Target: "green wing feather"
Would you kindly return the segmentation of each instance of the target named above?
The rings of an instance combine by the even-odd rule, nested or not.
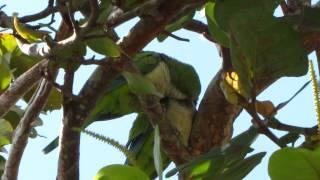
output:
[[[144,113],[140,113],[137,117],[133,124],[131,129],[129,135],[127,146],[132,154],[135,156],[137,163],[140,169],[144,171],[149,177],[154,178],[158,175],[154,166],[153,151],[154,131],[150,123],[149,122],[148,118]],[[171,162],[169,158],[162,152],[163,168],[166,168],[170,163]],[[126,160],[125,164],[129,164],[129,160]]]

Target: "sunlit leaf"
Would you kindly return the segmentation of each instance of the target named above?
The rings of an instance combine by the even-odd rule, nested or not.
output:
[[[21,37],[30,42],[36,42],[36,41],[41,39],[45,36],[48,35],[48,32],[37,30],[32,29],[24,24],[20,22],[19,21],[18,16],[17,18],[17,13],[14,13],[13,16],[13,24],[15,29]]]
[[[9,63],[6,57],[7,53],[2,56],[0,56],[0,95],[4,90],[8,89],[7,88],[10,84],[12,79],[12,75],[9,67]]]
[[[11,53],[16,49],[17,45],[15,37],[13,35],[6,33],[0,33],[0,45],[1,53],[0,55],[2,55],[8,52]]]
[[[129,166],[123,165],[119,165],[113,164],[115,165],[110,165],[103,168],[99,170],[97,174],[95,175],[94,180],[131,180],[135,179],[140,180],[149,180],[149,178],[143,171],[136,167]]]
[[[286,179],[295,180],[313,180],[320,179],[320,160],[319,162],[320,156],[320,147],[312,151],[304,148],[283,148],[273,153],[269,160],[268,170],[270,177],[274,180],[282,180]]]
[[[11,140],[11,136],[13,131],[13,129],[10,123],[7,121],[3,119],[0,119],[0,147],[4,146],[2,145],[10,144]]]

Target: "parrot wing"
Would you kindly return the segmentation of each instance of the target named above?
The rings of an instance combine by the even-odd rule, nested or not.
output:
[[[154,166],[153,150],[154,138],[154,131],[146,115],[142,113],[139,113],[130,131],[127,146],[136,159],[139,168],[145,172],[150,178],[154,178],[158,175]],[[170,163],[171,162],[169,158],[161,151],[162,160],[163,164],[163,168],[166,168]],[[125,164],[129,164],[129,160],[126,160]]]
[[[98,102],[96,106],[85,122],[83,126],[84,128],[88,126],[92,123],[96,121],[109,120],[113,119],[118,118],[124,115],[129,114],[138,110],[137,101],[136,97],[129,91],[128,87],[124,78],[120,76],[110,84],[112,85],[107,90],[106,96],[102,97]],[[58,136],[53,141],[48,144],[43,150],[44,153],[47,154],[54,150],[54,149],[58,147]]]

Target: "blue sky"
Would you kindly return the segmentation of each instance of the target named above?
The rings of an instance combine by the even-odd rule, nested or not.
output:
[[[202,96],[208,84],[221,65],[221,60],[218,55],[215,45],[203,39],[197,34],[182,30],[175,33],[178,36],[190,39],[190,42],[183,42],[168,38],[164,43],[159,43],[155,40],[144,49],[165,53],[182,61],[193,65],[198,73],[202,84]],[[61,111],[55,111],[41,116],[44,122],[43,126],[37,128],[38,133],[48,138],[42,138],[30,139],[20,166],[19,179],[28,180],[42,179],[51,180],[55,180],[57,165],[58,151],[56,150],[48,155],[44,155],[41,151],[50,141],[58,135],[61,122]],[[121,153],[110,146],[102,143],[90,137],[83,135],[81,140],[80,180],[92,179],[95,174],[100,168],[109,164],[120,164],[124,162],[125,158]],[[286,123],[295,125],[308,126],[314,125],[316,120],[313,106],[311,85],[309,86],[287,106],[278,113],[277,118]],[[297,78],[282,78],[267,89],[257,98],[260,100],[271,100],[275,105],[286,100],[294,94],[304,83],[310,79],[308,75]],[[125,145],[128,136],[128,132],[135,117],[134,113],[120,119],[107,122],[101,122],[95,123],[89,127],[89,129],[115,139]],[[261,164],[255,168],[253,172],[244,179],[248,180],[265,180],[269,179],[267,172],[267,164],[269,156],[278,148],[268,139],[261,134],[254,144],[255,152],[268,151],[267,155]],[[9,14],[13,12],[19,12],[21,16],[36,12],[46,7],[46,1],[37,0],[27,1],[9,0],[11,1],[0,1],[0,5],[8,4],[3,10]],[[93,70],[94,66],[87,66],[80,69],[76,74],[76,84],[74,88],[75,94],[79,91],[86,79]],[[234,136],[247,129],[251,123],[251,119],[246,113],[242,113],[236,121],[234,125]],[[134,23],[134,20],[116,29],[121,36],[125,35]],[[205,21],[206,20],[197,14],[198,19]],[[309,57],[315,60],[315,55]],[[283,135],[277,131],[277,135]],[[178,179],[174,177],[170,179]]]

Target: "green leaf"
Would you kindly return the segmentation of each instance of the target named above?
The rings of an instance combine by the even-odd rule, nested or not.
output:
[[[230,33],[230,43],[232,64],[239,76],[242,87],[246,98],[250,97],[252,93],[253,82],[259,79],[272,78],[279,78],[285,76],[300,76],[306,74],[308,64],[307,55],[304,49],[301,37],[293,28],[291,24],[284,18],[279,18],[273,17],[273,11],[280,1],[276,0],[263,0],[259,1],[249,0],[240,1],[234,0],[217,1],[214,10],[217,24],[225,31]]]
[[[10,123],[13,128],[14,129],[15,129],[19,122],[21,117],[20,118],[20,114],[14,111],[10,110],[8,113],[7,112],[3,118]]]
[[[300,134],[298,133],[290,132],[280,138],[279,141],[280,144],[284,144],[285,145],[290,143],[294,144],[300,137]]]
[[[242,179],[258,165],[261,161],[264,156],[265,156],[266,152],[262,152],[253,155],[232,165],[232,166],[227,168],[220,177],[221,179],[228,180]]]
[[[99,24],[103,24],[106,23],[109,16],[112,11],[113,8],[111,0],[102,0],[99,6],[99,15],[96,22]]]
[[[12,136],[13,129],[10,123],[7,121],[3,119],[0,119],[0,147],[4,146],[5,145],[10,144],[11,140],[11,134]]]
[[[9,62],[10,54],[7,53],[2,56],[0,56],[0,94],[7,89],[10,84],[12,79],[12,75],[9,66]]]
[[[128,72],[126,71],[122,73],[126,80],[127,80],[130,91],[137,95],[154,95],[159,97],[162,98],[163,96],[156,88],[152,82],[140,74]]]
[[[259,20],[253,15],[259,12],[252,11],[248,11],[246,15],[245,11],[241,14],[241,18],[236,18],[230,22],[231,26],[232,35],[239,46],[244,55],[249,61],[249,67],[256,79],[262,79],[268,77],[278,78],[284,76],[299,76],[303,75],[307,72],[308,62],[307,55],[304,49],[302,41],[298,33],[293,30],[293,28],[282,19],[276,19],[273,17],[261,17]],[[238,62],[232,61],[237,71],[242,71],[237,65]],[[247,35],[250,30],[250,39]]]
[[[208,2],[205,7],[205,12],[207,20],[209,31],[212,36],[217,42],[225,47],[229,47],[229,34],[224,31],[223,31],[217,23],[215,17],[215,3],[211,2]]]
[[[106,37],[96,38],[91,38],[87,40],[86,39],[86,44],[87,44],[89,48],[98,53],[104,55],[111,57],[119,57],[121,54],[121,50],[117,44],[112,40],[109,37],[105,36]]]
[[[166,177],[169,177],[175,174],[179,169],[179,172],[189,172],[193,176],[201,176],[205,174],[208,169],[218,169],[222,170],[227,168],[238,162],[243,160],[247,153],[251,152],[253,150],[249,147],[255,140],[259,134],[257,129],[251,126],[248,130],[240,134],[231,140],[230,144],[226,145],[222,147],[216,147],[212,149],[207,153],[203,155],[201,155],[189,162],[179,166],[177,168],[170,171],[166,174]],[[211,172],[207,172],[208,174],[212,174]]]
[[[8,52],[11,53],[16,49],[17,45],[15,37],[13,35],[5,33],[0,33],[0,48],[1,52],[0,55],[2,55]]]
[[[170,33],[178,30],[184,27],[187,23],[191,21],[194,16],[195,12],[196,11],[193,11],[189,13],[182,17],[170,24],[166,25],[164,31],[165,29],[165,31]],[[164,33],[161,34],[157,37],[158,41],[162,42],[163,41],[168,37],[168,34]]]
[[[56,110],[60,109],[62,104],[62,96],[61,94],[56,88],[52,88],[47,101],[46,104],[43,109],[44,112]],[[28,102],[37,88],[38,87],[37,85],[31,89],[23,98],[26,102]]]
[[[154,140],[153,153],[155,169],[156,169],[159,179],[160,180],[164,179],[163,178],[162,171],[163,171],[162,166],[162,161],[160,147],[160,136],[159,127],[158,125],[153,129],[155,130],[154,135]]]
[[[214,9],[214,17],[216,17],[216,21],[217,23],[224,31],[229,32],[229,24],[232,19],[242,18],[241,17],[243,12],[254,9],[258,16],[263,15],[273,16],[274,9],[276,8],[281,0],[258,0],[260,1],[252,0],[244,0],[240,1],[236,0],[229,0],[225,1],[215,1],[216,5]]]
[[[40,59],[38,58],[28,56],[23,54],[19,51],[14,51],[13,55],[12,53],[12,58],[10,62],[10,67],[13,71],[12,73],[16,79],[18,77],[29,69],[38,62],[39,62]]]
[[[61,108],[62,102],[62,96],[60,92],[55,88],[52,88],[45,106],[43,109],[45,112],[48,111],[57,110]]]
[[[94,180],[131,180],[135,179],[140,180],[149,180],[149,177],[142,171],[139,168],[130,166],[113,164],[115,165],[110,165],[103,168],[99,170],[97,174],[95,175]]]
[[[320,147],[312,151],[304,148],[283,148],[273,153],[269,160],[268,170],[270,177],[274,180],[282,180],[286,179],[295,180],[315,180],[320,179]]]

